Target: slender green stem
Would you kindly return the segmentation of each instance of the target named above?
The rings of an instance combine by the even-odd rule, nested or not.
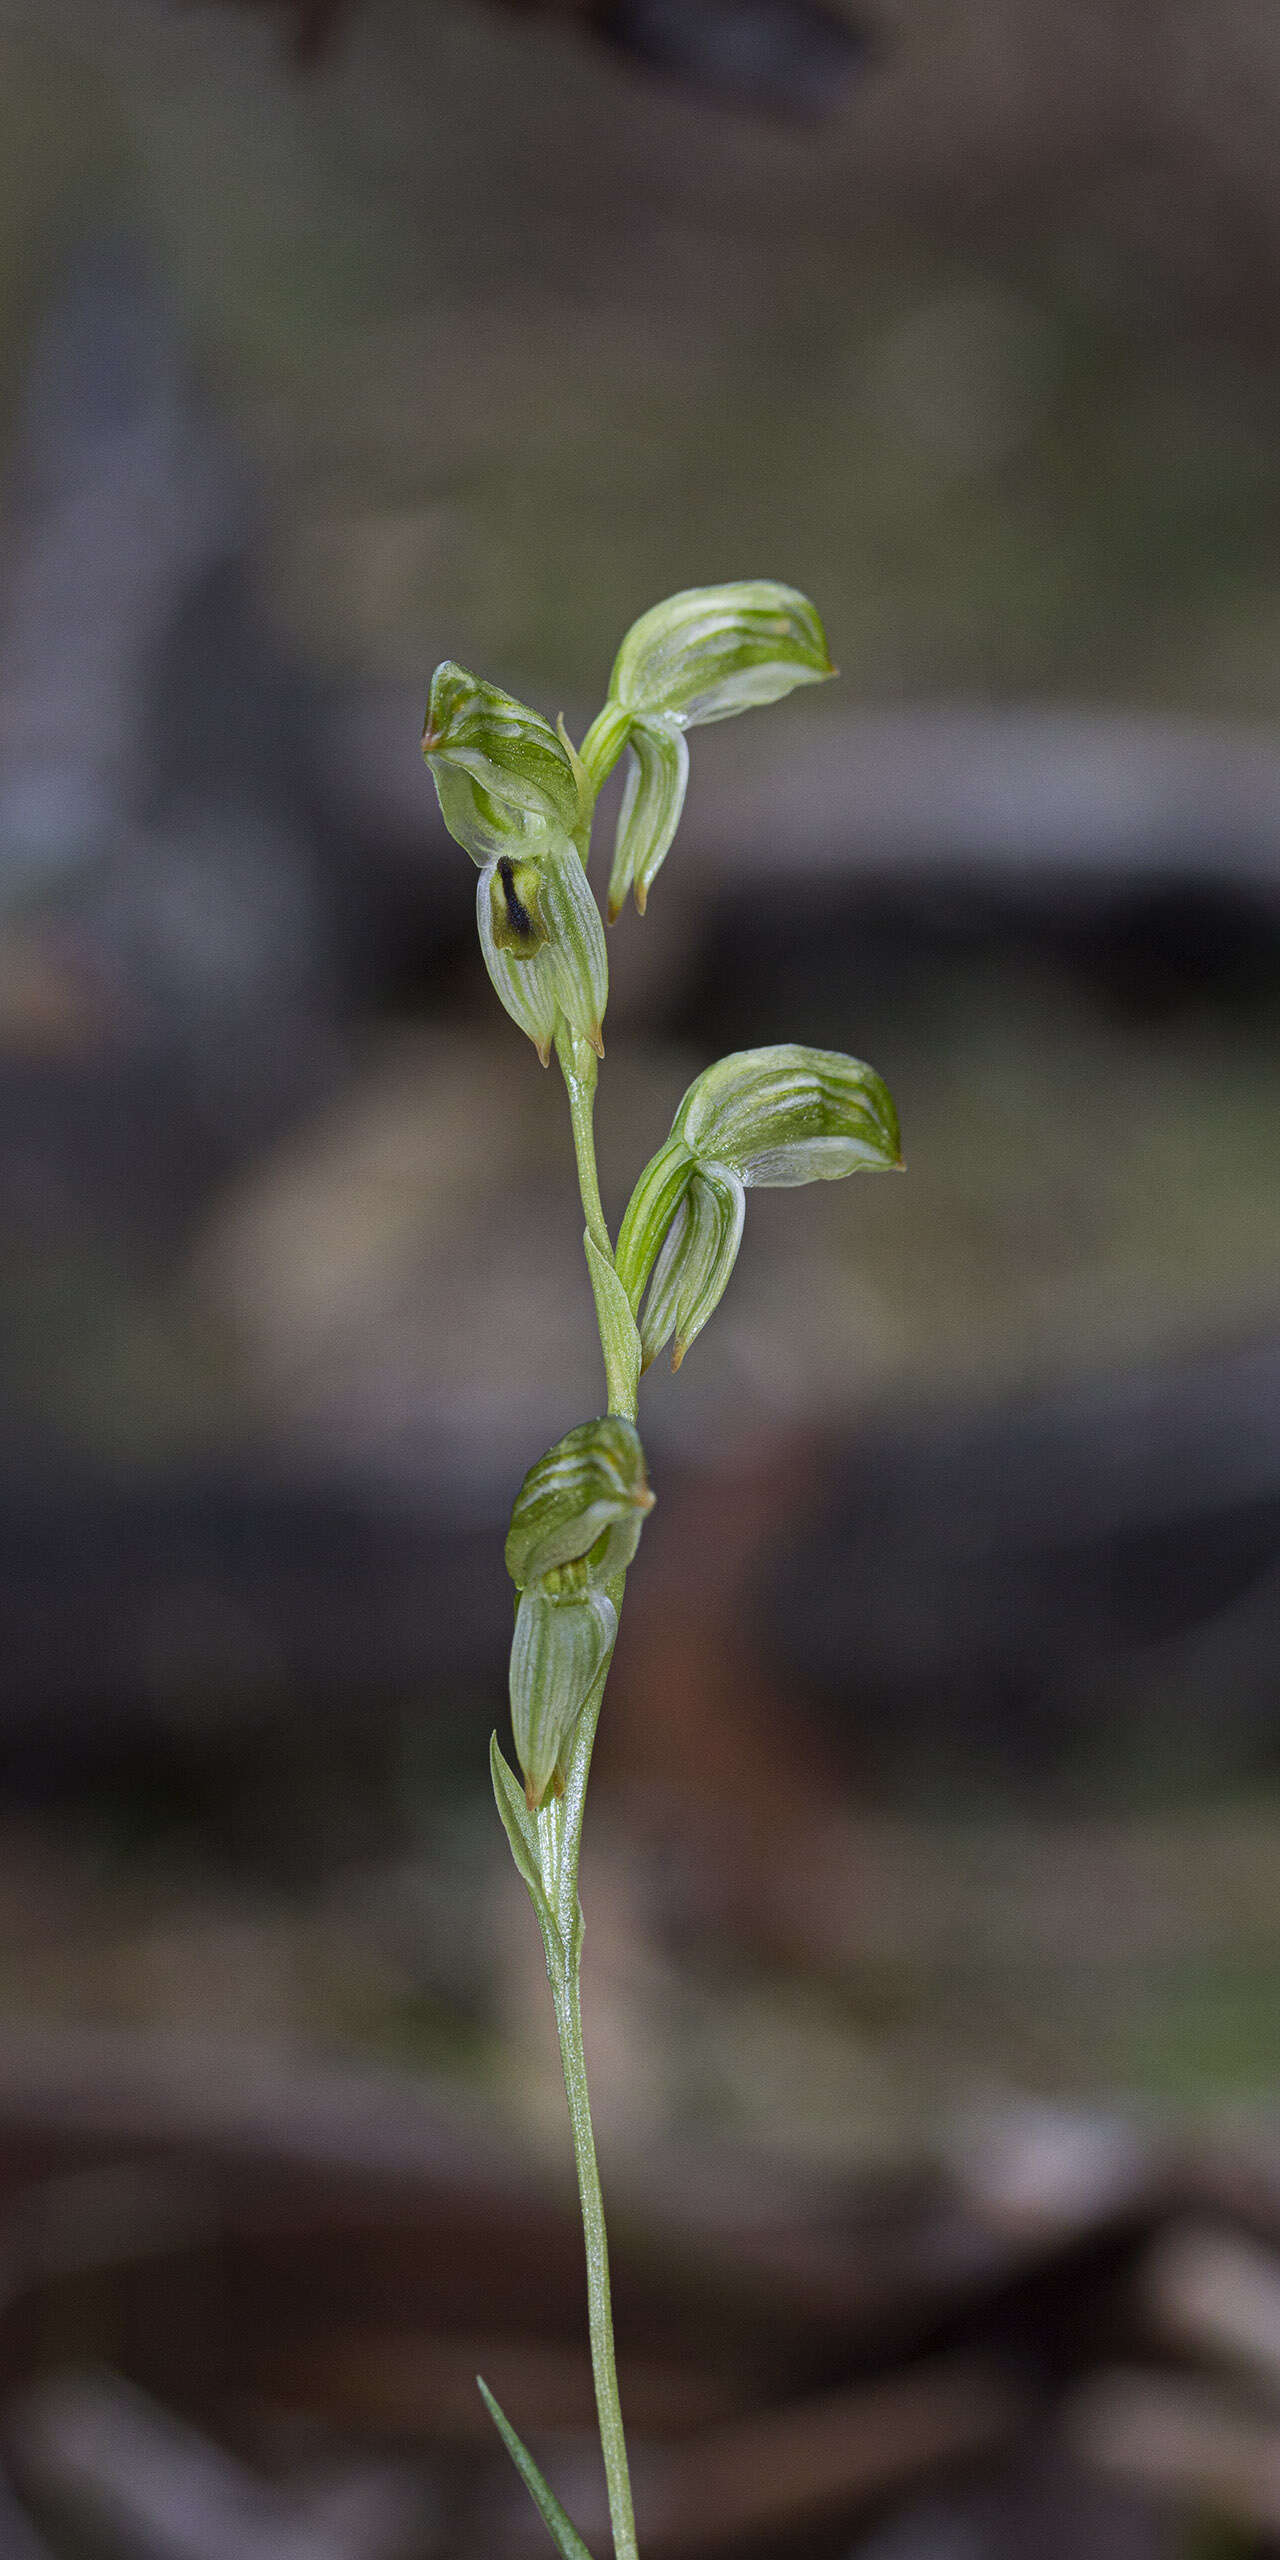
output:
[[[615,2357],[606,2226],[591,2119],[579,1997],[582,1918],[578,1895],[578,1871],[587,1782],[608,1665],[579,1719],[563,1796],[541,1807],[538,1817],[539,1858],[555,1918],[557,1934],[547,1940],[547,1956],[571,2129],[585,2247],[590,2343],[597,2410],[616,2560],[639,2560]],[[601,1203],[595,1152],[593,1117],[597,1068],[595,1055],[561,1018],[555,1043],[566,1085],[586,1232],[611,1277],[614,1251]],[[588,1254],[607,1378],[610,1410],[635,1418],[634,1386],[611,1353],[609,1328],[597,1273]],[[616,1610],[620,1612],[626,1580],[620,1576],[608,1589]]]
[[[613,2334],[607,2237],[590,2111],[578,1988],[578,1946],[573,1945],[551,1981],[575,2159],[586,2256],[590,2340],[600,2439],[605,2469],[616,2560],[637,2560],[638,2551],[626,2446],[618,2388]]]
[[[587,1780],[608,1666],[579,1720],[562,1799],[545,1802],[537,1816],[540,1865],[555,1921],[554,1934],[544,1936],[571,2131],[585,2248],[590,2346],[597,2414],[616,2560],[639,2560],[614,2344],[607,2234],[591,2117],[579,1995],[583,1924],[577,1884]],[[608,1588],[619,1611],[626,1580],[620,1576]]]
[[[595,1052],[575,1033],[561,1014],[558,1021],[555,1044],[567,1091],[580,1192],[587,1227],[598,1247],[612,1260],[612,1244],[601,1202],[595,1153],[593,1118],[598,1067]]]
[[[571,1029],[562,1015],[557,1026],[555,1046],[566,1086],[581,1198],[588,1235],[611,1275],[614,1267],[614,1253],[600,1195],[594,1140],[594,1101],[598,1069],[596,1056],[586,1041]],[[595,1301],[606,1374],[609,1410],[634,1422],[636,1415],[635,1381],[618,1360],[607,1304],[602,1295],[602,1279],[588,1254],[588,1264]]]

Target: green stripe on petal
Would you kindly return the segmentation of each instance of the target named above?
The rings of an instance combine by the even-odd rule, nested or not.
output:
[[[833,674],[822,624],[812,603],[796,589],[770,581],[744,581],[720,586],[681,591],[650,610],[631,627],[617,655],[610,683],[610,698],[638,715],[672,714],[686,727],[711,722],[778,699],[798,686],[822,680]]]
[[[519,701],[448,660],[433,675],[421,748],[434,777],[446,826],[477,863],[485,864],[501,851],[534,845],[549,827],[571,834],[580,814],[579,784],[572,760],[549,722]]]
[[[633,1557],[643,1521],[654,1502],[647,1481],[644,1454],[636,1427],[622,1416],[608,1415],[574,1428],[541,1457],[527,1472],[514,1505],[506,1546],[506,1567],[517,1586],[523,1588],[557,1568],[590,1557],[593,1577],[602,1581],[625,1569]],[[593,1554],[603,1539],[605,1553]]]
[[[610,698],[593,721],[584,738],[579,752],[581,764],[589,786],[597,792],[619,759],[630,735],[632,716],[624,706]]]
[[[637,1310],[650,1273],[693,1176],[696,1160],[682,1136],[671,1137],[642,1170],[622,1220],[615,1256],[617,1272],[627,1292],[633,1312]]]
[[[687,1240],[693,1220],[692,1182],[680,1199],[653,1267],[640,1316],[642,1373],[649,1368],[671,1338],[676,1326]]]
[[[814,1180],[836,1179],[860,1169],[895,1167],[901,1162],[899,1131],[894,1105],[880,1077],[865,1063],[841,1054],[787,1044],[735,1053],[713,1064],[690,1086],[677,1111],[673,1127],[699,1159],[706,1156],[731,1165],[749,1187],[790,1187]]]

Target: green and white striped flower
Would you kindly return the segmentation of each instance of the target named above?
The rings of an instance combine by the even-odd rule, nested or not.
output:
[[[583,742],[582,761],[596,788],[626,746],[630,751],[629,770],[617,831],[608,902],[612,922],[632,891],[640,913],[672,842],[684,803],[688,774],[687,730],[776,700],[800,685],[821,681],[833,673],[821,623],[813,605],[798,591],[769,580],[683,590],[644,614],[626,635],[614,664],[607,703]]]
[[[560,1017],[602,1055],[602,1024],[608,993],[608,966],[602,922],[573,838],[591,798],[579,761],[566,738],[536,712],[448,660],[433,676],[422,744],[447,826],[478,866],[477,923],[485,965],[500,1000],[547,1064]]]
[[[857,1170],[894,1168],[901,1164],[898,1124],[892,1101],[880,1077],[864,1063],[841,1054],[787,1044],[731,1054],[704,1071],[688,1089],[674,1117],[671,1136],[642,1172],[627,1208],[618,1240],[617,1269],[639,1323],[645,1367],[670,1338],[675,1368],[718,1304],[731,1275],[741,1242],[746,1190],[841,1178]]]
[[[647,1482],[644,1454],[635,1425],[621,1416],[607,1415],[574,1428],[539,1458],[526,1474],[514,1506],[506,1546],[506,1566],[517,1587],[523,1589],[550,1574],[582,1566],[584,1579],[599,1586],[627,1569],[634,1555],[641,1531],[654,1499]]]
[[[579,781],[572,758],[556,730],[537,712],[448,660],[433,675],[421,747],[433,777],[446,827],[480,867],[505,852],[513,856],[538,845],[550,831],[571,837],[581,815]]]

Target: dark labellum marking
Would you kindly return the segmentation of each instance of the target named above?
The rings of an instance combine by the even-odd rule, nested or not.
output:
[[[498,872],[503,892],[509,924],[514,935],[523,940],[531,938],[534,932],[532,918],[520,899],[515,886],[513,863],[509,857],[503,856],[498,861]]]

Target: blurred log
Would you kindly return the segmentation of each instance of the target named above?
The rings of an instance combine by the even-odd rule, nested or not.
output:
[[[666,894],[687,899],[745,883],[753,904],[774,882],[793,903],[796,879],[993,883],[1020,909],[1052,887],[1078,898],[1168,876],[1255,891],[1274,918],[1280,902],[1280,747],[1270,725],[1075,708],[991,708],[963,699],[813,717],[782,710],[754,737],[743,727],[699,739],[701,789],[681,832],[689,858]],[[418,759],[404,750],[421,726],[421,696],[407,687],[369,687],[340,701],[319,743],[325,797],[354,835],[414,850],[447,839],[436,809],[423,805]],[[571,727],[584,725],[590,706],[571,706]]]
[[[179,2176],[171,2164],[126,2158],[65,2170],[20,2187],[4,2199],[3,2245],[0,2249],[0,2313],[58,2279],[117,2270],[206,2246],[218,2227],[210,2183],[187,2169]],[[0,2179],[3,2175],[3,2148],[0,2134]]]
[[[172,2292],[175,2268],[213,2246],[240,2329],[227,2348],[236,2367],[260,2365],[267,2393],[285,2398],[288,2357],[297,2349],[326,2408],[353,2390],[371,2419],[379,2398],[420,2415],[427,2375],[414,2371],[415,2341],[505,2335],[513,2350],[581,2338],[581,2242],[567,2182],[504,2141],[449,2090],[389,2071],[308,2069],[225,2039],[60,2028],[0,2042],[0,2198],[7,2186],[9,2299],[74,2270],[123,2270],[131,2250],[140,2284]],[[681,2359],[684,2425],[710,2423],[712,2397],[792,2393],[800,2377],[834,2379],[977,2333],[1004,2338],[1012,2315],[1032,2335],[1056,2334],[1079,2291],[1078,2253],[1088,2252],[1088,2282],[1111,2282],[1167,2206],[1168,2164],[1139,2150],[1125,2163],[1110,2143],[1087,2195],[1076,2150],[1068,2156],[1069,2194],[1049,2193],[1043,2144],[1037,2153],[1038,2207],[1028,2211],[1024,2173],[1015,2211],[927,2169],[852,2182],[745,2163],[732,2147],[674,2145],[615,2180],[615,2288],[625,2355],[652,2402],[654,2432],[667,2432],[672,2358]],[[362,2339],[387,2342],[385,2373],[358,2376]],[[109,2324],[94,2353],[116,2359]]]
[[[1120,2115],[1086,2108],[1012,2103],[977,2114],[948,2146],[949,2164],[966,2201],[992,2232],[1004,2236],[1017,2250],[1044,2249],[1099,2230],[1157,2203],[1166,2169],[1153,2143]]]
[[[228,1732],[243,1756],[246,1730],[306,1699],[307,1717],[362,1714],[367,1738],[369,1702],[492,1681],[503,1661],[500,1522],[456,1529],[433,1498],[313,1469],[291,1473],[246,1464],[128,1476],[71,1465],[57,1472],[45,1456],[14,1477],[0,1472],[0,1755],[11,1790],[38,1796],[70,1771],[93,1771],[139,1733],[184,1735],[190,1752],[213,1754]]]
[[[1216,2385],[1175,2375],[1137,2372],[1109,2372],[1086,2384],[1064,2407],[1063,2423],[1068,2439],[1081,2458],[1111,2476],[1158,2495],[1161,2500],[1213,2514],[1253,2531],[1280,2533],[1280,2421],[1249,2410]]]
[[[844,100],[852,78],[874,50],[864,27],[820,0],[679,0],[664,6],[662,0],[511,0],[511,5],[555,23],[562,19],[607,42],[615,51],[697,93],[774,118],[809,118],[833,112]],[[359,15],[359,0],[255,0],[258,8],[273,11],[287,27],[289,52],[299,69],[312,69],[328,58],[336,37]]]
[[[1243,2367],[1272,2392],[1280,2392],[1280,2255],[1239,2233],[1187,2223],[1176,2225],[1159,2239],[1140,2271],[1140,2295],[1158,2335],[1181,2347]]]
[[[5,2560],[51,2560],[49,2549],[24,2507],[20,2505],[7,2481],[0,2476],[0,2548]]]
[[[986,2466],[975,2476],[943,2483],[896,2508],[856,2545],[856,2560],[1191,2560],[1178,2518],[1143,2495],[1084,2470],[1051,2442],[1038,2439],[992,2471]]]
[[[1280,1635],[1280,1583],[1274,1566],[1280,1523],[1280,1344],[1263,1338],[1214,1359],[1108,1375],[997,1408],[921,1412],[837,1455],[760,1587],[753,1621],[784,1695],[797,1679],[828,1705],[831,1744],[854,1733],[863,1759],[899,1783],[954,1756],[970,1774],[983,1757],[1025,1786],[1079,1774],[1091,1750],[1103,1768],[1109,1738],[1122,1728],[1131,1765],[1180,1756],[1184,1772],[1203,1754],[1217,1782],[1275,1765],[1274,1666]]]
[[[102,2155],[120,2147],[154,2150],[182,2147],[200,2157],[286,2168],[292,2181],[349,2174],[368,2192],[432,2184],[484,2199],[492,2210],[498,2198],[509,2199],[513,2212],[553,2214],[542,2179],[455,2093],[416,2075],[388,2070],[302,2068],[282,2054],[230,2039],[105,2028],[7,2027],[0,2045],[0,2128],[12,2141],[25,2133],[48,2158]]]
[[[9,2412],[8,2429],[19,2473],[51,2507],[82,2529],[101,2534],[131,2560],[385,2560],[421,2547],[424,2500],[407,2498],[402,2474],[389,2481],[386,2495],[330,2500],[307,2513],[288,2493],[257,2479],[226,2452],[112,2375],[66,2373],[32,2390]]]
[[[165,2411],[255,2448],[273,2471],[320,2441],[448,2446],[451,2473],[484,2503],[493,2455],[472,2379],[480,2367],[528,2430],[548,2436],[558,2479],[591,2444],[591,2391],[582,2340],[581,2241],[569,2203],[457,2104],[390,2073],[307,2072],[211,2041],[63,2031],[0,2047],[0,2197],[7,2186],[5,2350],[17,2480],[56,2518],[93,2525],[132,2560],[216,2560],[237,2466]],[[976,2127],[946,2175],[809,2186],[721,2173],[718,2211],[703,2209],[716,2154],[704,2158],[620,2214],[615,2259],[626,2404],[637,2438],[639,2492],[654,2560],[709,2560],[758,2545],[781,2557],[956,2463],[987,2486],[1043,2439],[1042,2408],[1065,2388],[1065,2438],[1096,2471],[1176,2507],[1192,2498],[1241,2519],[1280,2518],[1280,2418],[1176,2375],[1082,2377],[1101,2353],[1132,2353],[1155,2317],[1166,2340],[1265,2369],[1274,2344],[1276,2259],[1227,2223],[1212,2156],[1178,2165],[1105,2119],[1038,2110]],[[225,2559],[330,2560],[395,2552],[396,2488],[375,2470],[308,2499],[240,2477],[250,2519]],[[572,2511],[591,2511],[575,2473]]]
[[[998,882],[1019,904],[1049,882],[1087,892],[1154,874],[1255,886],[1274,911],[1280,892],[1280,756],[1273,729],[1191,718],[1174,720],[1074,708],[1000,710],[954,701],[804,726],[791,714],[795,744],[774,732],[767,757],[756,742],[712,744],[717,770],[699,825],[730,876],[791,874],[942,875],[962,871]]]
[[[787,2532],[822,2519],[834,2519],[911,2484],[936,2466],[989,2451],[1011,2436],[1025,2407],[1023,2395],[1007,2377],[974,2359],[954,2358],[924,2364],[885,2382],[838,2391],[782,2408],[756,2411],[749,2419],[700,2438],[675,2460],[665,2478],[660,2509],[644,2526],[644,2548],[668,2560]]]
[[[521,2431],[592,2430],[596,2418],[588,2348],[503,2333],[439,2336],[365,2328],[331,2330],[319,2337],[275,2341],[254,2366],[253,2387],[274,2405],[302,2407],[341,2429],[401,2440],[490,2444],[493,2427],[475,2387],[481,2373],[504,2409],[519,2411]],[[679,2437],[726,2417],[744,2396],[721,2374],[693,2359],[665,2364],[623,2352],[622,2380],[628,2426],[638,2436]]]

